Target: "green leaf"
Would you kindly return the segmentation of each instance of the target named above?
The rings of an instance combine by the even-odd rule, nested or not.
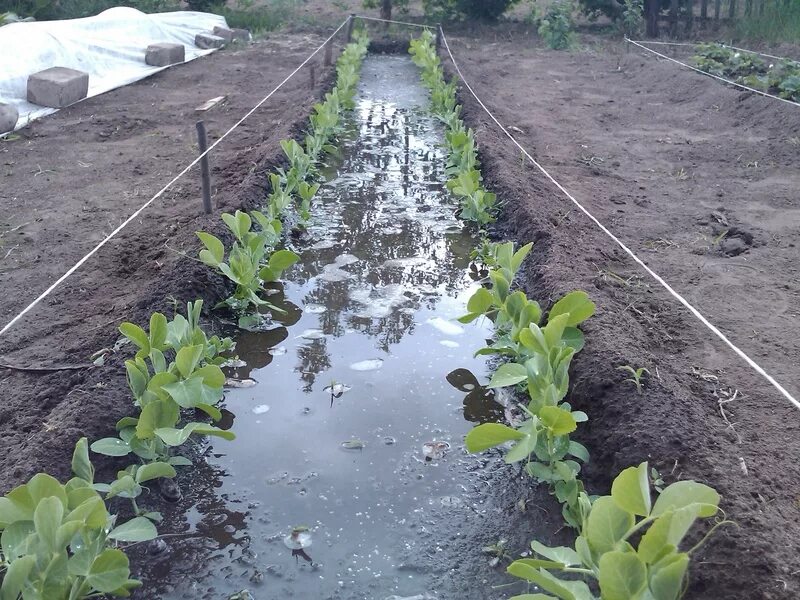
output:
[[[32,549],[31,546],[39,543],[36,537],[35,526],[31,520],[20,520],[12,523],[4,528],[0,540],[0,546],[5,559],[12,561],[27,554]]]
[[[661,516],[652,523],[647,531],[642,537],[638,549],[638,553],[646,563],[651,564],[659,560],[664,549],[668,547],[677,548],[688,531],[697,519],[702,505],[698,504],[692,504],[674,511],[670,511]]]
[[[169,458],[169,464],[176,466],[192,466],[192,461],[187,458],[183,456],[174,456]]]
[[[466,435],[465,442],[466,448],[468,452],[473,453],[480,452],[489,448],[497,446],[511,440],[518,440],[525,436],[524,434],[510,427],[496,423],[485,423],[475,427]]]
[[[485,288],[481,287],[469,298],[467,305],[467,309],[469,313],[478,314],[485,314],[493,305],[494,301],[494,297],[490,291]]]
[[[553,348],[562,344],[562,335],[566,327],[569,316],[564,314],[554,317],[550,317],[546,326],[541,330],[547,343],[547,348]]]
[[[581,565],[581,560],[577,552],[570,548],[566,547],[548,547],[535,540],[531,542],[531,547],[534,552],[549,559],[563,564],[568,566]]]
[[[53,477],[44,473],[38,473],[31,478],[26,487],[32,501],[35,507],[42,499],[54,496],[61,501],[62,505],[67,505],[67,500],[66,491],[60,482]],[[11,497],[14,491],[6,496]]]
[[[657,499],[652,511],[652,516],[659,516],[670,510],[676,510],[688,505],[697,503],[701,505],[699,517],[712,517],[717,513],[720,496],[714,489],[706,485],[689,480],[676,482],[664,489]]]
[[[533,246],[533,242],[531,242],[518,249],[513,255],[510,266],[513,272],[516,273],[519,269],[524,259],[529,253]]]
[[[590,455],[588,449],[580,443],[571,440],[569,443],[568,452],[571,455],[579,459],[584,463],[588,463],[590,459]],[[574,418],[574,413],[572,413]]]
[[[611,496],[602,496],[594,502],[583,532],[591,549],[596,553],[601,554],[613,550],[617,544],[634,524],[635,520],[634,515],[620,508]]]
[[[140,542],[155,539],[158,535],[156,528],[152,522],[145,517],[136,517],[113,529],[108,535],[109,538],[122,542]]]
[[[569,434],[577,429],[577,424],[570,411],[565,410],[555,406],[543,406],[539,413],[539,417],[543,424],[552,431],[553,435],[559,436]]]
[[[600,558],[599,565],[600,570],[598,579],[603,600],[629,600],[637,598],[647,585],[647,568],[643,562],[636,553],[630,552],[612,551],[606,553]]]
[[[173,427],[178,421],[180,417],[179,408],[174,401],[167,399],[165,400],[156,400],[149,403],[143,408],[138,422],[136,426],[136,436],[143,440],[151,439],[154,435],[156,429],[167,427]]]
[[[511,449],[503,459],[507,464],[511,464],[527,459],[535,450],[538,437],[538,433],[535,422],[531,420],[519,431],[525,435]]]
[[[550,595],[535,593],[537,594],[525,594],[513,596],[508,600],[552,600],[554,596],[548,596]]]
[[[268,264],[270,269],[274,272],[281,273],[299,261],[299,256],[295,253],[286,249],[282,249],[275,252],[270,256]]]
[[[57,531],[62,522],[64,507],[61,501],[56,497],[49,497],[41,500],[38,504],[34,513],[34,522],[37,534],[49,547],[51,552],[56,553],[59,549],[57,545]]]
[[[201,241],[205,246],[207,250],[201,251],[200,256],[201,261],[210,266],[215,267],[224,260],[224,245],[218,238],[205,232],[196,232],[196,234]]]
[[[576,600],[575,595],[568,589],[564,587],[563,583],[548,573],[532,567],[519,560],[514,562],[507,568],[507,572],[512,575],[532,582],[547,592],[554,594],[563,600]]]
[[[684,581],[689,563],[689,556],[684,553],[680,553],[665,566],[658,568],[655,572],[651,572],[649,586],[654,599],[657,600],[678,600],[682,594]]]
[[[146,355],[149,351],[150,347],[150,343],[148,335],[141,327],[129,322],[124,322],[119,327],[119,331],[139,348],[145,351]]]
[[[149,329],[150,347],[159,351],[164,349],[168,330],[167,318],[161,313],[156,312],[151,315]]]
[[[96,453],[111,456],[124,456],[130,453],[131,449],[127,443],[118,438],[103,438],[91,444],[91,450]]]
[[[570,314],[566,326],[574,326],[579,324],[593,315],[595,311],[595,305],[588,297],[586,292],[578,290],[570,293],[561,298],[551,309],[548,318],[548,322],[560,315],[565,314]]]
[[[187,424],[184,428],[180,429],[168,428],[157,429],[155,433],[164,443],[170,446],[179,446],[186,442],[192,434],[216,436],[228,440],[235,439],[235,434],[203,423],[192,422]]]
[[[199,362],[204,355],[205,351],[204,345],[200,345],[186,346],[180,349],[176,355],[175,361],[177,369],[184,378],[188,378],[194,371],[197,367]]]
[[[173,466],[164,462],[153,462],[141,466],[137,468],[135,479],[137,483],[141,483],[158,478],[172,478],[176,476],[176,472]]]
[[[647,462],[643,462],[639,466],[626,468],[617,476],[612,484],[611,495],[617,505],[626,511],[635,515],[646,517],[650,514],[651,508],[650,485]]]
[[[86,581],[94,589],[103,593],[111,593],[122,587],[127,582],[130,573],[129,568],[129,562],[127,557],[121,550],[115,549],[107,549],[98,555],[92,563]]]
[[[561,340],[566,346],[573,348],[576,352],[580,352],[583,348],[585,344],[585,340],[584,335],[581,330],[576,327],[565,327]]]
[[[546,356],[549,352],[549,347],[543,332],[539,326],[534,323],[531,323],[528,328],[521,330],[519,336],[519,341],[528,349],[533,351],[534,353]]]
[[[565,564],[559,561],[545,560],[537,559],[524,558],[514,561],[535,569],[556,569],[561,570],[567,567]]]
[[[109,499],[116,496],[120,496],[126,498],[136,498],[141,492],[141,487],[134,479],[131,475],[118,475],[118,479],[117,479],[111,483],[107,497]]]
[[[94,482],[94,468],[89,458],[88,441],[86,437],[82,437],[77,441],[73,454],[71,468],[73,473],[78,477],[90,483]]]
[[[490,382],[487,387],[492,388],[511,386],[526,380],[528,376],[527,370],[524,365],[516,363],[506,363],[501,365],[493,375]]]
[[[36,563],[36,556],[32,555],[27,555],[12,561],[5,573],[0,588],[0,600],[16,600],[21,594],[27,582],[30,574]]]

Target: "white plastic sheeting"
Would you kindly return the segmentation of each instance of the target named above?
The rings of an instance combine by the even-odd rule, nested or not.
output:
[[[144,78],[167,67],[150,67],[144,61],[147,46],[154,43],[167,42],[184,44],[187,62],[214,51],[200,49],[194,46],[195,34],[203,32],[211,32],[215,26],[227,27],[224,17],[212,14],[186,11],[154,14],[146,14],[132,8],[116,7],[105,11],[97,16],[72,20],[16,23],[0,27],[0,103],[15,105],[19,112],[18,129],[33,120],[52,113],[57,110],[27,103],[27,79],[30,74],[55,66],[72,68],[89,73],[88,97],[97,95]]]

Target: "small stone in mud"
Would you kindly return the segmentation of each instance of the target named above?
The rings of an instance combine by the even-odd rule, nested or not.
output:
[[[386,436],[383,440],[385,445],[393,445],[397,442],[395,438],[390,436]]]
[[[259,584],[263,582],[264,577],[263,573],[257,570],[255,570],[248,580],[252,583]]]
[[[156,538],[149,543],[147,547],[147,551],[149,555],[153,556],[157,556],[163,554],[167,552],[169,548],[168,544],[164,540],[160,538]]]
[[[173,479],[165,478],[161,478],[159,481],[159,490],[162,497],[166,500],[172,502],[176,502],[181,499],[182,495],[180,488]]]

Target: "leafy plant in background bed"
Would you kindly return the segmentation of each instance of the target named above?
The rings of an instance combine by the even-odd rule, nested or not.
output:
[[[572,16],[574,9],[572,4],[563,0],[557,0],[548,6],[547,10],[539,21],[538,34],[551,49],[559,50],[569,48],[573,40],[573,32],[574,27]]]
[[[769,64],[754,54],[736,51],[717,44],[698,44],[693,60],[699,69],[711,74],[726,78],[753,88],[768,92],[786,99],[800,101],[800,63],[786,59],[775,64]]]
[[[465,126],[460,116],[462,108],[457,104],[455,82],[446,82],[439,58],[436,54],[433,35],[427,29],[420,37],[411,41],[410,52],[415,63],[422,70],[422,81],[431,93],[432,112],[444,122],[447,129],[445,138],[448,148],[447,173],[451,178],[447,184],[448,189],[460,200],[459,217],[482,226],[492,222],[497,205],[497,197],[483,186],[477,156],[477,147],[473,131]]]
[[[133,453],[145,462],[165,462],[175,466],[189,464],[185,458],[171,455],[171,448],[182,445],[193,434],[215,436],[233,440],[234,434],[200,422],[191,422],[178,428],[181,408],[200,410],[216,421],[222,417],[216,405],[222,398],[225,377],[218,365],[220,361],[219,353],[222,348],[232,348],[232,342],[207,337],[196,324],[202,300],[188,306],[189,319],[178,316],[170,324],[161,312],[151,315],[149,332],[131,323],[122,323],[119,331],[139,348],[135,358],[125,362],[128,383],[140,413],[138,417],[125,417],[117,423],[119,438],[104,438],[93,443],[91,447],[94,452],[111,456],[123,456]]]
[[[551,548],[533,540],[531,549],[542,558],[526,558],[515,561],[507,568],[510,574],[536,585],[545,593],[516,596],[517,600],[560,598],[564,600],[592,600],[597,598],[585,581],[575,580],[576,575],[595,580],[602,600],[676,600],[684,594],[691,555],[710,535],[713,529],[695,546],[687,551],[680,550],[681,543],[697,519],[716,517],[720,498],[714,488],[692,481],[680,481],[667,486],[653,504],[647,462],[621,471],[612,484],[611,495],[596,498],[573,548],[561,547]],[[552,572],[566,574],[569,579],[562,579]],[[715,528],[727,522],[722,520]]]
[[[642,34],[644,27],[644,0],[625,0],[621,18],[619,24],[624,34],[631,38],[637,38]]]
[[[423,0],[423,8],[426,16],[432,19],[441,20],[475,19],[493,21],[499,19],[504,13],[517,4],[521,0]]]

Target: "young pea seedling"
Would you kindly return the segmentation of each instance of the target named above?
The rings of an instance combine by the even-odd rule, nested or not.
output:
[[[646,373],[649,377],[650,373],[646,367],[642,367],[635,369],[629,365],[622,366],[618,366],[617,369],[630,373],[632,376],[623,380],[633,383],[636,387],[638,393],[641,394],[643,389],[642,377]]]

